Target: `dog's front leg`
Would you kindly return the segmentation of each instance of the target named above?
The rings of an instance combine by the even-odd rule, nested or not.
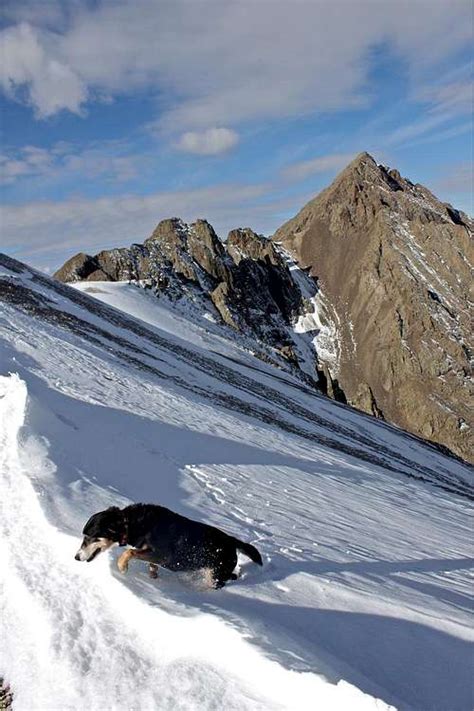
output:
[[[134,549],[128,549],[123,552],[117,560],[117,566],[119,571],[123,574],[127,572],[130,559],[135,556],[136,552]]]
[[[121,554],[117,561],[117,565],[119,570],[123,574],[127,572],[130,559],[135,557],[141,559],[147,560],[150,556],[150,552],[147,545],[140,549],[136,549],[132,548],[128,549]]]

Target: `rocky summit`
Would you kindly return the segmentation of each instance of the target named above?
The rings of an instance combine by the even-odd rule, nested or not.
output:
[[[237,229],[230,232],[225,246],[208,222],[201,219],[190,225],[177,218],[161,221],[150,237],[142,244],[134,244],[130,247],[103,251],[94,256],[81,253],[71,258],[54,274],[55,278],[63,282],[90,281],[129,281],[138,283],[167,298],[200,307],[244,337],[250,346],[255,346],[260,357],[273,359],[294,369],[298,361],[298,347],[292,325],[305,308],[305,301],[298,285],[292,277],[285,260],[271,241],[248,229]]]
[[[338,383],[349,403],[360,409],[386,419],[411,432],[444,445],[462,457],[472,461],[474,449],[469,411],[472,404],[472,303],[473,223],[467,215],[440,201],[422,185],[414,184],[394,170],[377,164],[369,154],[363,152],[329,186],[275,233],[274,242],[289,251],[301,266],[309,269],[326,301],[330,304],[337,357],[328,362],[329,373]]]

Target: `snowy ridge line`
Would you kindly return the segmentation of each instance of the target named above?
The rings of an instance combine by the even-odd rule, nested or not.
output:
[[[0,671],[12,686],[15,711],[80,711],[103,708],[108,711],[152,709],[190,711],[221,708],[254,711],[301,709],[311,711],[315,700],[325,708],[349,708],[360,711],[391,708],[344,682],[332,686],[314,674],[291,671],[266,658],[237,632],[217,618],[206,614],[184,618],[171,615],[142,601],[111,575],[106,558],[92,568],[77,565],[71,556],[77,542],[47,523],[24,467],[20,430],[23,426],[27,394],[25,383],[16,376],[0,377],[0,501],[3,505],[1,523],[2,599]],[[51,463],[29,458],[26,463],[34,470],[50,467]]]
[[[112,307],[106,306],[84,294],[52,280],[28,268],[32,276],[31,281],[57,293],[97,317],[120,329],[121,333],[129,331],[171,354],[176,358],[207,374],[212,371],[213,377],[226,384],[230,384],[247,395],[255,396],[278,406],[278,412],[256,403],[252,403],[225,392],[214,392],[190,383],[177,375],[158,369],[155,362],[164,363],[164,359],[140,348],[121,335],[113,334],[94,323],[80,318],[74,314],[53,308],[51,299],[22,285],[9,286],[9,280],[0,280],[3,285],[3,298],[23,310],[32,311],[37,310],[39,315],[57,325],[85,337],[96,345],[111,351],[113,341],[121,347],[115,351],[116,356],[129,363],[156,376],[169,380],[179,387],[189,390],[224,407],[248,416],[256,416],[267,424],[276,425],[284,430],[353,456],[363,461],[377,464],[383,468],[431,483],[469,498],[474,498],[474,488],[467,482],[454,476],[452,472],[429,469],[415,461],[408,460],[395,449],[388,448],[385,444],[337,422],[329,422],[315,413],[300,405],[295,409],[294,405],[278,391],[219,362],[219,356],[212,359],[183,346],[179,342],[165,339],[157,333]],[[326,433],[312,431],[301,425],[301,421],[324,428],[344,437],[348,441],[344,442]],[[413,435],[403,433],[404,437],[420,442],[428,448],[440,451],[440,447],[418,439]],[[391,431],[395,429],[385,423],[373,420],[372,426]],[[298,419],[298,425],[281,417],[282,410]],[[296,384],[297,389],[314,397],[319,397],[301,384]],[[152,361],[152,365],[136,356],[144,356]],[[354,441],[369,451],[352,446]],[[389,458],[398,463],[398,467],[389,462]],[[123,349],[133,352],[127,354]],[[7,262],[14,261],[6,257]],[[363,420],[364,415],[358,414]]]

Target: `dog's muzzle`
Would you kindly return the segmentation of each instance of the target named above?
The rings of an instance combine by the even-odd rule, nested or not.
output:
[[[90,562],[101,552],[100,548],[95,549],[89,557],[87,557],[85,553],[81,550],[78,551],[75,556],[75,560],[79,561],[83,561]]]
[[[108,549],[114,542],[104,538],[100,538],[90,541],[84,540],[81,546],[75,556],[75,560],[90,562],[102,552]]]

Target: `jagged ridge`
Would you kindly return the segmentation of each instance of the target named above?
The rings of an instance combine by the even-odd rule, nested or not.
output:
[[[160,294],[176,299],[186,297],[191,300],[203,300],[203,308],[215,308],[221,319],[234,329],[255,338],[275,350],[290,363],[297,363],[292,325],[304,307],[303,297],[284,260],[271,241],[248,229],[237,229],[230,232],[225,246],[219,239],[211,225],[205,220],[199,220],[189,226],[177,217],[160,222],[150,237],[142,244],[134,244],[130,247],[103,251],[94,256],[81,253],[70,259],[54,276],[64,282],[108,280],[115,281],[136,281]]]

